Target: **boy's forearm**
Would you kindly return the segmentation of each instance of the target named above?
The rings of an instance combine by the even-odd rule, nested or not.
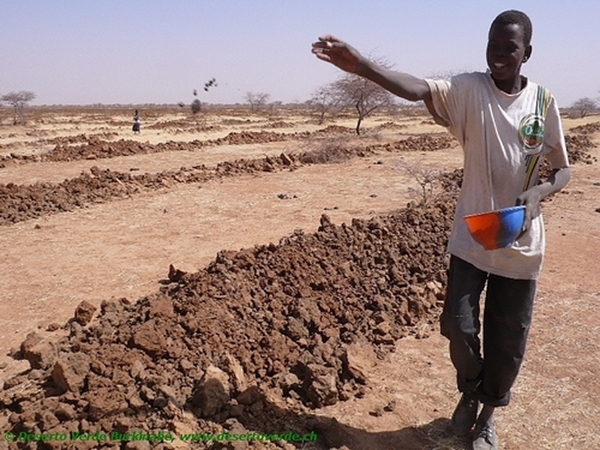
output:
[[[568,183],[570,179],[570,168],[567,167],[559,169],[556,169],[551,172],[546,181],[536,186],[536,189],[538,189],[539,194],[542,199],[559,191],[563,189]]]
[[[364,59],[357,65],[356,74],[372,81],[378,84],[393,94],[410,101],[427,100],[431,100],[431,93],[428,85],[424,80],[405,73],[394,71],[383,67],[371,61]]]
[[[538,216],[540,212],[540,202],[546,197],[559,191],[564,188],[570,179],[570,169],[567,167],[553,170],[546,181],[531,188],[520,195],[517,199],[516,205],[526,205],[525,220],[523,227],[523,232],[529,229],[532,218]]]

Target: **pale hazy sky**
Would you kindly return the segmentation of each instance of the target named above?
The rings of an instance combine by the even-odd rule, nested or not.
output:
[[[484,52],[489,24],[498,13],[507,9],[521,9],[530,16],[534,26],[532,59],[524,65],[523,73],[551,90],[562,107],[582,97],[597,97],[600,93],[600,0],[549,0],[495,1],[473,0],[365,0],[361,1],[223,0],[214,1],[170,0],[0,0],[0,95],[19,90],[33,91],[38,96],[31,104],[131,104],[192,102],[192,89],[198,89],[198,99],[210,103],[244,103],[244,96],[248,91],[269,93],[271,101],[294,102],[307,100],[316,88],[336,79],[341,74],[337,69],[316,59],[310,52],[310,45],[320,34],[331,33],[347,41],[363,52],[387,59],[397,69],[422,77],[446,71],[485,70]],[[214,77],[219,85],[204,92],[204,83]]]

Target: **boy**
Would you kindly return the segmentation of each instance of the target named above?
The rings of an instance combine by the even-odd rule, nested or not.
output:
[[[499,14],[490,26],[486,54],[488,69],[485,73],[460,74],[449,81],[423,79],[384,68],[366,59],[351,46],[329,35],[319,38],[312,50],[317,57],[351,73],[359,75],[377,83],[394,94],[411,101],[423,100],[436,122],[447,127],[460,143],[464,152],[464,176],[448,247],[451,256],[448,274],[448,289],[441,320],[441,333],[449,339],[450,356],[457,373],[457,384],[462,396],[451,418],[451,427],[457,434],[468,434],[474,426],[473,445],[474,450],[497,449],[497,441],[493,417],[494,408],[509,404],[511,390],[522,362],[531,319],[536,282],[541,268],[545,243],[540,204],[542,199],[562,189],[571,178],[558,107],[549,92],[521,75],[521,67],[531,56],[532,23],[523,12],[511,10]],[[462,216],[516,205],[525,205],[525,220],[521,234],[512,247],[486,251],[471,238]],[[484,315],[483,358],[480,349],[479,296],[487,283]],[[538,172],[541,156],[547,157],[553,171],[545,182],[538,184]]]

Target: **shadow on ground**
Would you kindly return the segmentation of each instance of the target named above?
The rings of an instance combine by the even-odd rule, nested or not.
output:
[[[268,433],[293,431],[299,435],[307,436],[311,434],[317,438],[309,442],[293,443],[299,448],[309,450],[337,449],[362,450],[465,450],[470,448],[470,436],[460,437],[451,435],[448,431],[449,419],[445,418],[439,418],[423,425],[407,427],[393,431],[371,432],[341,423],[337,419],[309,413],[294,412],[269,403],[263,396],[264,408],[260,414],[244,414],[234,420],[229,419],[221,424],[229,433],[247,433],[252,431],[258,433]]]

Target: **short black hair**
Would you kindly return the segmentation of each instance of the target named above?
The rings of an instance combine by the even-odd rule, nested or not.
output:
[[[532,34],[532,23],[529,17],[524,13],[520,11],[516,10],[509,10],[499,14],[492,23],[490,27],[490,31],[496,25],[505,25],[514,24],[519,25],[523,29],[524,35],[524,42],[527,47],[531,44]]]

